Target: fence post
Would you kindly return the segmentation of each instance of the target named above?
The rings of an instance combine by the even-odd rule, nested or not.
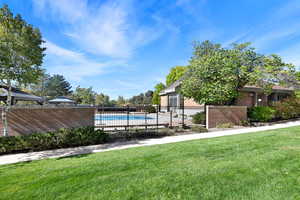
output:
[[[185,125],[184,122],[185,124],[184,116],[185,118],[184,113],[184,104],[183,102],[182,111],[182,128],[186,127],[185,126]]]
[[[145,119],[145,128],[147,131],[147,115],[146,106],[144,104],[144,109],[145,117],[144,115]]]
[[[156,108],[156,127],[158,131],[158,119],[159,109],[159,105],[157,105]]]
[[[172,110],[170,110],[170,123],[169,127],[172,128]]]
[[[129,105],[127,105],[127,125],[125,129],[128,130],[129,126]]]

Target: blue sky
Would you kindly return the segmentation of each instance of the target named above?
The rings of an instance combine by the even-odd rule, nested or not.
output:
[[[298,66],[300,65],[300,0],[227,0],[223,1],[215,0],[80,0],[0,0],[1,4],[6,3],[16,13],[20,13],[28,23],[40,28],[47,48],[43,67],[51,74],[63,74],[72,86],[91,87],[97,92],[102,92],[115,98],[119,95],[127,97],[152,89],[155,84],[164,80],[170,68],[176,65],[186,65],[192,53],[192,41],[210,40],[227,46],[234,42],[250,42],[260,52],[268,54],[273,53],[281,55],[287,62],[291,62]]]

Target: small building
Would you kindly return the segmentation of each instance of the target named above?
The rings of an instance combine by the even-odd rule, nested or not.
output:
[[[250,85],[246,85],[244,88],[240,89],[240,94],[236,101],[235,105],[242,106],[252,107],[254,106],[269,105],[273,103],[281,100],[293,94],[294,89],[280,86],[274,86],[272,89],[272,93],[269,95],[264,94],[262,88]],[[161,111],[167,111],[181,109],[184,107],[185,113],[189,115],[194,114],[198,112],[204,111],[204,105],[198,104],[192,99],[185,98],[179,93],[181,82],[183,80],[178,80],[171,85],[160,92],[161,107]]]
[[[48,103],[53,104],[76,104],[76,100],[75,102],[73,99],[66,97],[63,96],[59,96],[55,98],[48,101]]]
[[[20,90],[21,89],[15,88],[14,87],[10,90],[12,91],[11,98],[12,96],[11,103],[12,105],[17,104],[18,101],[31,101],[36,102],[39,104],[43,104],[44,100],[42,97],[36,96]],[[8,94],[8,87],[6,86],[0,85],[0,101],[2,101],[6,103]]]

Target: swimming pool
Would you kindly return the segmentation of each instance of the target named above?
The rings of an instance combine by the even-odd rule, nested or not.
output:
[[[95,118],[95,120],[112,121],[113,120],[127,120],[127,115],[96,115]],[[128,118],[130,120],[151,120],[155,118],[149,117],[147,115],[147,117],[140,115],[129,115]]]

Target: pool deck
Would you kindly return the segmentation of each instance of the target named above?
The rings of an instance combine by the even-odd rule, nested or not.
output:
[[[231,130],[216,131],[212,132],[204,133],[197,133],[186,135],[174,136],[170,136],[161,138],[151,139],[136,140],[130,141],[105,144],[89,146],[85,146],[73,148],[69,148],[36,152],[24,153],[5,155],[0,156],[0,165],[10,164],[22,162],[27,162],[36,160],[65,157],[77,155],[95,153],[108,151],[125,149],[137,147],[148,146],[178,142],[211,138],[241,134],[244,134],[261,131],[272,130],[281,128],[285,128],[297,126],[300,126],[300,121],[294,121],[285,123],[259,127],[244,128]]]

